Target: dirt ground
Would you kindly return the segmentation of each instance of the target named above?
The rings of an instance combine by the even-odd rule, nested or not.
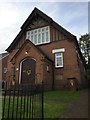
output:
[[[85,90],[81,90],[81,94],[80,98],[76,99],[78,100],[72,100],[69,104],[68,102],[68,107],[65,111],[63,115],[62,114],[61,118],[88,118],[88,111],[89,113],[88,105],[88,101],[89,99],[88,98],[89,94],[87,93],[90,93],[90,90],[88,89],[83,89]]]

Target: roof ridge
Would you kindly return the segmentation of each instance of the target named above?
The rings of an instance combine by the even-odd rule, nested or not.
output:
[[[71,39],[75,39],[76,36],[75,36],[68,31],[60,25],[57,23],[50,17],[43,12],[37,8],[35,7],[31,13],[21,27],[21,29],[17,36],[15,38],[10,45],[6,50],[6,51],[10,52],[10,51],[12,48],[16,43],[24,32],[30,22],[34,16],[35,14],[36,13],[46,20],[49,24],[55,27],[63,33],[69,38]]]
[[[52,22],[50,21],[54,20],[46,14],[36,7],[35,7],[31,13],[25,21],[21,27],[21,29],[25,29],[25,26],[26,28],[29,22],[32,18],[35,12],[36,13],[40,15],[40,13],[42,17],[42,14],[44,18],[44,16],[47,17],[48,21]],[[28,20],[29,20],[29,21],[28,22]]]

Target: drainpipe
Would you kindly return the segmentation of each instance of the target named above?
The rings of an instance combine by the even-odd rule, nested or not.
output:
[[[52,90],[56,89],[55,88],[54,76],[54,63],[52,63],[52,78],[53,76],[52,83]]]
[[[44,58],[43,56],[41,60],[42,62],[42,82],[44,82],[45,84],[44,77]]]
[[[12,62],[13,66],[13,82],[12,80],[14,86],[15,83],[15,71],[16,73],[15,66],[15,60]]]

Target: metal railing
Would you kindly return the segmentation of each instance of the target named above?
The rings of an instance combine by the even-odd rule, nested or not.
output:
[[[32,119],[30,120],[37,119],[41,119],[43,120],[43,110],[44,94],[43,95],[44,88],[44,84],[39,84],[41,85],[16,85],[12,86],[12,85],[8,88],[7,89],[7,85],[2,92],[2,119],[6,119],[11,120],[16,119],[14,120],[21,119]]]

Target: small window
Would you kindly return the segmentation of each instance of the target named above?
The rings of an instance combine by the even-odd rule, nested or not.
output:
[[[56,53],[55,54],[55,67],[59,68],[57,67],[63,67],[63,53],[58,53],[60,52]]]
[[[47,66],[47,72],[49,72],[49,66]]]

